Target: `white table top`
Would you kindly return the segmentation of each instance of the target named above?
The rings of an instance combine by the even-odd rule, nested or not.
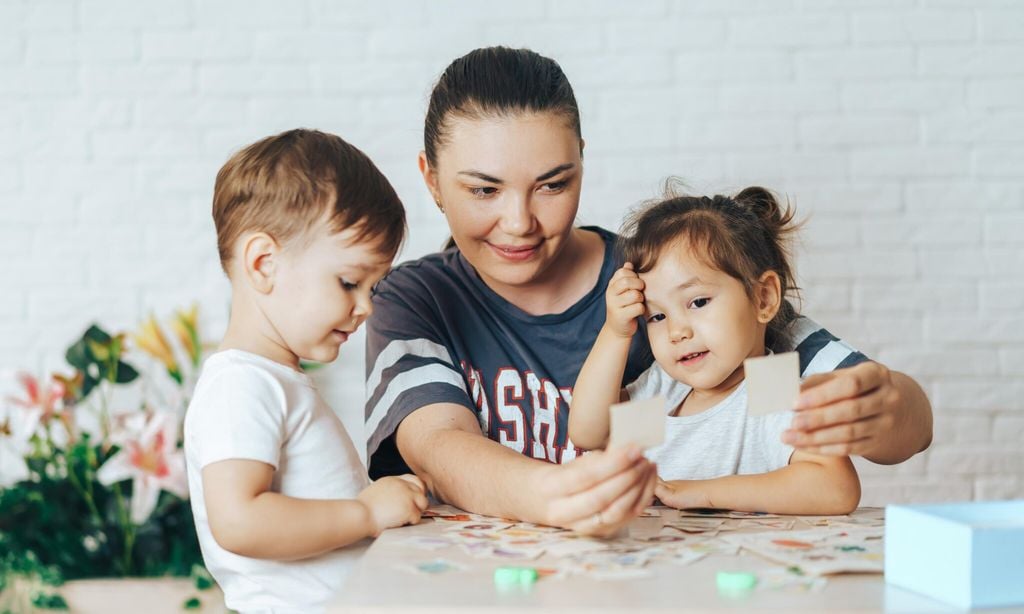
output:
[[[826,587],[819,592],[795,592],[787,589],[757,590],[738,598],[720,595],[716,587],[717,571],[743,571],[756,573],[779,568],[779,564],[742,550],[738,555],[711,554],[689,565],[649,564],[650,577],[601,581],[584,575],[574,575],[564,578],[543,578],[530,587],[509,589],[496,588],[492,577],[495,567],[514,564],[539,567],[552,566],[559,560],[546,554],[533,561],[514,563],[486,558],[474,558],[457,547],[426,551],[404,543],[408,537],[441,535],[446,523],[426,520],[419,525],[385,531],[362,557],[330,612],[451,612],[455,611],[520,612],[563,612],[567,610],[613,612],[698,612],[728,610],[771,612],[813,611],[840,612],[955,612],[959,609],[884,583],[883,574],[846,574],[829,576]],[[420,575],[398,567],[439,558],[464,564],[468,569],[436,575]],[[638,518],[629,526],[632,533],[657,532],[663,522],[677,518],[677,510],[661,508],[661,518]],[[814,529],[809,523],[797,517],[793,530]],[[1024,612],[1022,608],[998,612]]]

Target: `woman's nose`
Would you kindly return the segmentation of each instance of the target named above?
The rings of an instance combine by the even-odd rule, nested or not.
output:
[[[517,236],[525,236],[530,234],[534,229],[536,220],[531,207],[528,197],[524,196],[512,195],[506,205],[503,211],[500,226],[503,231],[510,235]]]

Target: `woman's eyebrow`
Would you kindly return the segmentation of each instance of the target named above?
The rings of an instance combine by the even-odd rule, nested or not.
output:
[[[540,182],[551,178],[567,170],[571,170],[576,166],[575,163],[566,163],[555,167],[536,177],[535,181]],[[505,181],[489,175],[480,171],[470,169],[457,172],[457,174],[470,176],[487,182],[502,185]]]
[[[464,170],[459,172],[456,174],[462,175],[466,175],[477,178],[490,183],[499,184],[504,184],[503,180],[494,177],[486,174],[482,172],[474,170]]]
[[[544,173],[536,178],[536,181],[540,182],[551,178],[567,170],[569,170],[575,167],[575,163],[567,163],[558,166]]]

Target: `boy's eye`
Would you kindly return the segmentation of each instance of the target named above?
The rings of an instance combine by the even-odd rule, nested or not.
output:
[[[708,297],[700,297],[691,301],[689,307],[693,309],[699,309],[704,307],[712,300]]]
[[[358,283],[353,283],[346,280],[342,278],[339,278],[339,281],[342,288],[348,291],[354,290],[358,287]]]
[[[647,322],[651,323],[663,321],[665,319],[665,315],[661,313],[657,313],[652,315],[647,318]]]

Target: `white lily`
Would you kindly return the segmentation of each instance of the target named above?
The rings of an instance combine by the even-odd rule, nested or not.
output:
[[[154,412],[144,424],[138,437],[124,442],[120,451],[104,463],[97,472],[97,480],[106,486],[129,479],[134,480],[131,501],[131,520],[136,525],[142,525],[156,507],[161,489],[165,490],[183,499],[188,499],[188,488],[183,451],[177,447],[178,420],[175,415],[167,412]]]
[[[30,440],[38,428],[42,412],[28,411],[10,404],[4,403],[0,399],[0,489],[12,486],[18,482],[29,479],[30,473],[26,460],[31,451]]]

